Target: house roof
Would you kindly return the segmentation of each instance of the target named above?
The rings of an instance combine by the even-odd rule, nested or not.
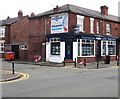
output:
[[[54,12],[54,9],[47,11],[43,13],[37,15],[33,17],[29,17],[29,19],[32,19],[46,16],[55,14],[60,13],[66,12],[70,12],[82,15],[91,17],[96,18],[98,18],[112,21],[119,22],[120,22],[120,17],[119,17],[112,15],[108,14],[108,16],[101,14],[102,13],[94,10],[92,10],[85,8],[79,7],[74,5],[68,4],[65,5],[64,5],[60,7],[59,6],[60,10],[58,12]]]
[[[0,20],[0,26],[3,26],[10,25],[20,20],[25,17],[27,16],[24,16],[20,19],[18,19],[18,17],[6,19],[4,20]]]

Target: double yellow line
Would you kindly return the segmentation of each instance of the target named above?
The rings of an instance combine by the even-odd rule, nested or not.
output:
[[[16,74],[20,74],[22,76],[19,78],[14,80],[8,81],[0,82],[0,84],[7,83],[15,82],[28,79],[30,76],[29,74],[25,73],[15,72]],[[10,71],[5,71],[8,72],[12,72]]]

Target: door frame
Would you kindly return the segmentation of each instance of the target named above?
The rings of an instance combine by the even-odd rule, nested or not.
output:
[[[65,38],[65,59],[68,60],[72,60],[73,58],[73,38]]]

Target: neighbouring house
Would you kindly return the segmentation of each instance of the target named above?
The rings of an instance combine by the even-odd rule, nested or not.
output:
[[[5,37],[5,26],[2,26],[2,21],[0,21],[0,57],[2,58],[4,54],[4,49]]]
[[[107,6],[102,6],[100,7],[101,11],[100,12],[84,8],[69,4],[67,4],[60,7],[56,6],[57,7],[53,9],[37,15],[35,16],[29,17],[30,22],[29,26],[30,42],[30,47],[28,55],[29,60],[33,59],[34,55],[41,55],[43,60],[46,59],[46,61],[55,62],[63,62],[64,60],[70,62],[71,60],[71,62],[75,60],[76,57],[78,63],[86,59],[87,62],[94,62],[98,59],[104,60],[105,55],[110,55],[110,59],[112,60],[116,60],[118,53],[119,48],[118,45],[120,45],[118,41],[118,36],[120,36],[120,18],[116,16],[112,15],[109,15]]]
[[[18,16],[19,17],[12,18],[8,17],[7,19],[3,20],[0,21],[1,22],[0,27],[0,37],[2,37],[2,41],[1,39],[0,44],[4,46],[1,46],[1,53],[8,52],[6,51],[11,51],[15,52],[15,59],[27,60],[28,59],[29,39],[28,27],[29,23],[28,17],[29,17],[28,15],[24,16],[23,17],[23,12],[20,10],[19,9]],[[3,50],[4,48],[4,52]]]

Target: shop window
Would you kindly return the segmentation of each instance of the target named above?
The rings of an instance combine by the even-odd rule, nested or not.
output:
[[[60,42],[52,42],[51,45],[51,55],[60,55]]]
[[[81,40],[81,42],[78,41],[78,56],[94,56],[95,52],[94,54],[95,47],[94,49],[94,40]]]
[[[106,55],[107,54],[106,51],[106,41],[102,41],[102,55]]]
[[[103,57],[105,55],[116,55],[116,41],[102,41],[101,45],[102,43],[102,53]]]
[[[60,38],[52,38],[50,39],[51,45],[51,55],[60,55]]]
[[[114,41],[109,41],[108,44],[108,54],[111,55],[115,55],[116,49],[115,45],[116,47],[116,42]]]

